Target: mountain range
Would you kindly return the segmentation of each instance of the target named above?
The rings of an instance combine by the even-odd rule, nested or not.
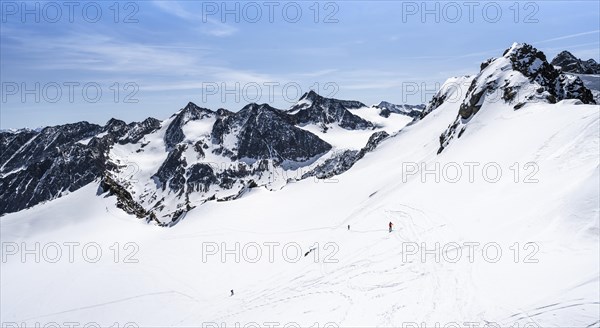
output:
[[[162,121],[152,118],[128,124],[118,119],[111,119],[103,126],[82,122],[31,130],[4,131],[0,133],[0,144],[3,150],[0,160],[0,214],[15,212],[72,192],[94,181],[99,184],[99,194],[107,193],[118,195],[119,206],[129,213],[163,225],[173,225],[185,211],[210,200],[230,200],[239,197],[249,188],[262,186],[278,189],[289,180],[297,180],[311,176],[329,176],[342,171],[338,168],[325,169],[330,163],[348,155],[373,148],[381,139],[410,121],[424,106],[417,106],[410,112],[394,111],[395,116],[390,118],[390,112],[382,115],[379,107],[369,107],[359,102],[325,98],[310,90],[290,110],[280,110],[265,104],[248,104],[236,113],[221,109],[215,111],[190,103],[169,118]],[[358,159],[346,160],[345,171]]]
[[[407,124],[415,124],[446,101],[448,90],[441,89],[427,105],[396,105],[384,101],[370,107],[360,102],[325,98],[312,91],[306,93],[289,110],[280,110],[265,104],[248,104],[235,113],[222,108],[215,111],[190,103],[166,120],[148,118],[141,122],[128,123],[113,118],[103,126],[82,122],[31,130],[4,131],[0,133],[0,144],[3,150],[0,156],[0,214],[15,212],[63,196],[93,182],[98,184],[98,195],[117,195],[117,205],[128,213],[163,226],[173,226],[190,210],[208,201],[223,201],[237,199],[251,188],[262,187],[276,191],[289,183],[311,177],[330,178],[346,171],[384,140],[396,134]],[[511,104],[515,111],[531,103],[553,103],[572,98],[586,104],[595,104],[594,96],[579,77],[563,72],[553,65],[563,64],[565,69],[580,71],[581,61],[575,61],[570,53],[562,52],[550,64],[542,52],[527,44],[515,44],[500,57],[484,61],[465,94],[460,96],[460,108],[456,118],[441,135],[438,153],[463,134],[471,120],[488,100]]]

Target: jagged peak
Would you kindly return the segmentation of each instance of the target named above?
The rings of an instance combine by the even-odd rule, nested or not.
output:
[[[514,62],[529,59],[529,63],[534,61],[530,59],[535,59],[535,58],[539,59],[543,62],[547,62],[547,59],[544,53],[531,45],[526,43],[513,43],[513,45],[504,52],[503,57],[509,59]]]
[[[253,111],[271,111],[280,112],[280,110],[273,107],[265,103],[261,104],[254,103],[250,103],[242,108],[238,113],[242,112]]]
[[[182,110],[182,112],[199,111],[210,113],[214,113],[213,111],[207,108],[201,107],[192,102],[188,102],[188,103]]]
[[[568,57],[575,59],[577,59],[577,57],[576,57],[570,52],[566,50],[564,50],[560,52],[557,56]]]
[[[529,49],[534,47],[529,44],[525,43],[513,42],[513,43],[509,48],[504,51],[503,56],[508,58],[511,55],[517,54],[518,53],[525,49]]]
[[[108,130],[125,126],[127,125],[127,123],[121,120],[114,118],[112,118],[108,120],[104,127],[104,130]]]
[[[385,101],[381,101],[377,104],[373,105],[373,107],[380,108],[389,106],[393,105],[392,103]]]
[[[69,123],[58,125],[51,126],[47,126],[43,128],[39,131],[42,133],[54,133],[54,131],[59,130],[73,130],[79,128],[86,128],[90,127],[97,128],[101,128],[101,126],[87,121],[78,121],[80,122]]]
[[[335,106],[340,105],[347,109],[354,109],[364,107],[368,107],[361,102],[353,100],[343,100],[334,98],[330,98],[322,96],[313,90],[311,90],[304,94],[298,101],[289,111],[296,111],[300,109],[307,108],[311,107],[316,109],[320,106],[312,106],[315,105],[322,105],[329,106],[333,105]]]
[[[600,74],[600,65],[592,58],[585,60],[578,58],[567,50],[561,52],[552,59],[551,64],[555,66],[560,67],[562,71],[571,73],[588,74]]]
[[[148,117],[142,121],[143,124],[155,122],[159,122],[161,121],[153,117]]]
[[[324,98],[326,98],[322,96],[318,94],[318,93],[311,89],[310,91],[305,93],[300,97],[299,101],[307,100],[314,101],[318,99]]]
[[[220,116],[229,116],[234,114],[234,113],[224,108],[219,108],[216,112],[217,115]]]

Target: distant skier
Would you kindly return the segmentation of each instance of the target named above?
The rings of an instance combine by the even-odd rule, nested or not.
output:
[[[231,295],[229,296],[234,296],[234,290],[233,289],[229,292],[231,292]]]
[[[393,224],[390,220],[389,225],[389,232],[391,233],[392,232]]]
[[[305,257],[309,255],[309,254],[315,250],[315,248],[313,247],[308,250],[310,251],[307,251],[304,255]]]
[[[348,224],[347,229],[350,230],[350,225],[349,226]]]

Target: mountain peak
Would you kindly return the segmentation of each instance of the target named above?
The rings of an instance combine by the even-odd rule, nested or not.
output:
[[[526,63],[533,63],[538,58],[542,63],[547,61],[545,54],[537,49],[531,45],[526,43],[513,43],[513,45],[504,52],[503,57],[510,59],[514,64],[518,62]]]
[[[481,65],[481,71],[472,81],[460,105],[458,117],[440,137],[440,153],[456,135],[457,139],[467,127],[471,117],[476,114],[483,108],[485,103],[496,102],[500,99],[517,110],[529,103],[541,102],[554,103],[566,99],[577,99],[586,104],[595,104],[591,91],[585,87],[581,79],[575,76],[567,76],[547,62],[545,54],[529,44],[523,43],[514,43],[511,47],[504,52],[502,57],[488,60]],[[442,95],[435,95],[434,99],[443,101]]]
[[[578,59],[572,53],[566,50],[562,50],[557,56],[558,57],[562,57],[567,58]]]
[[[188,102],[188,104],[184,107],[182,111],[184,112],[201,111],[199,112],[213,113],[213,111],[209,109],[201,107],[192,102]]]
[[[248,105],[244,106],[240,112],[245,111],[266,111],[264,110],[271,111],[280,111],[276,109],[265,103],[261,104],[253,103],[249,103]]]
[[[305,93],[305,94],[300,97],[299,101],[308,100],[313,101],[324,98],[325,97],[320,96],[318,93],[313,90],[309,90],[311,91]]]
[[[114,118],[109,119],[105,125],[105,126],[109,126],[117,124],[121,124],[125,122],[119,119],[117,119],[113,117]]]
[[[583,74],[600,74],[600,65],[593,59],[589,59],[585,61],[576,57],[570,52],[565,50],[559,53],[551,62],[552,65],[560,67],[562,71],[570,73]]]

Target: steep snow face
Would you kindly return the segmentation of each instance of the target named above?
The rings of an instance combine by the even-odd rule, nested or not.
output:
[[[530,327],[594,327],[599,320],[599,167],[600,113],[597,106],[566,100],[554,104],[539,102],[514,111],[509,105],[484,103],[461,138],[438,156],[439,134],[455,119],[473,77],[450,79],[436,98],[444,98],[423,117],[386,139],[348,170],[329,181],[304,179],[275,192],[256,187],[233,202],[209,202],[188,212],[185,220],[171,229],[161,229],[135,221],[115,206],[115,197],[96,197],[96,186],[92,184],[58,200],[1,218],[0,237],[4,243],[46,244],[56,242],[97,243],[105,254],[98,263],[88,263],[76,252],[74,264],[64,255],[59,263],[21,261],[20,254],[9,256],[1,268],[0,292],[3,300],[0,304],[1,322],[97,322],[101,327],[132,322],[141,327],[240,326],[269,326],[270,322],[306,327],[331,323],[339,327]],[[454,182],[455,172],[446,171],[446,178],[423,172],[433,172],[437,163],[443,169],[460,165],[462,177]],[[492,183],[493,169],[484,180],[483,165],[494,162],[502,168],[501,179]],[[110,249],[117,241],[121,247],[130,241],[135,247],[121,250],[117,264]],[[164,129],[145,139],[161,148]],[[471,175],[465,162],[478,163]],[[256,244],[263,253],[254,264]],[[275,245],[272,262],[266,244]],[[138,263],[124,263],[123,256],[129,256]],[[393,221],[395,230],[388,234],[387,223]],[[286,262],[281,249],[289,244]],[[475,245],[472,257],[465,245]],[[497,259],[495,251],[499,248],[503,254]]]

